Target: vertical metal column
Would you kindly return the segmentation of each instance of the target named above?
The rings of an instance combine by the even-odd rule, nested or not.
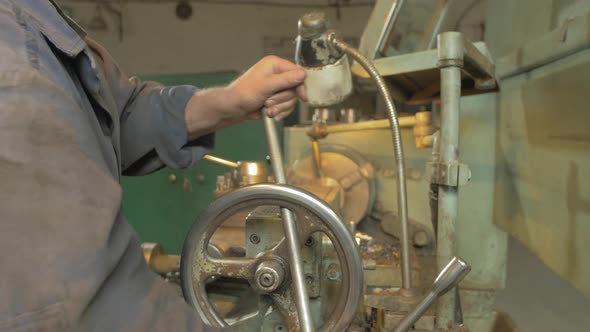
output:
[[[441,72],[441,117],[439,169],[443,170],[459,163],[459,120],[461,89],[461,77],[463,62],[463,38],[461,34],[456,32],[448,32],[439,35],[438,46],[439,67]],[[443,268],[456,254],[456,223],[458,211],[458,185],[447,184],[439,185],[438,206],[437,262],[439,270]],[[454,292],[450,292],[439,299],[436,311],[436,324],[439,329],[450,329],[454,324],[454,316],[456,296]],[[439,172],[439,174],[448,176],[446,172]]]
[[[287,244],[289,251],[290,268],[293,281],[295,301],[297,306],[298,317],[300,325],[300,331],[307,332],[314,331],[309,304],[309,299],[306,287],[306,283],[300,249],[300,243],[296,224],[292,212],[285,208],[281,208],[281,215]],[[279,140],[274,119],[269,117],[265,108],[263,108],[262,112],[265,128],[269,149],[269,153],[272,165],[276,183],[283,184],[287,183]]]

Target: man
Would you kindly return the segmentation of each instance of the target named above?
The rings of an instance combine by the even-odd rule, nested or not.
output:
[[[273,57],[265,58],[227,87],[199,91],[190,86],[168,87],[126,78],[103,47],[90,39],[49,0],[0,0],[0,186],[0,331],[193,331],[210,330],[172,288],[150,271],[143,260],[138,236],[128,224],[121,212],[121,188],[118,181],[122,175],[142,175],[164,167],[189,167],[213,147],[213,131],[250,119],[258,118],[261,106],[267,106],[271,115],[281,118],[293,109],[297,96],[302,96],[303,71],[288,61]]]

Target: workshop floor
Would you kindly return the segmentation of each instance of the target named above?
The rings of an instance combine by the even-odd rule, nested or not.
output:
[[[534,256],[520,243],[511,239],[509,244],[508,275],[506,289],[499,294],[496,303],[498,310],[509,313],[516,323],[521,332],[585,332],[590,331],[590,300],[583,296],[573,287],[544,265],[539,259]]]

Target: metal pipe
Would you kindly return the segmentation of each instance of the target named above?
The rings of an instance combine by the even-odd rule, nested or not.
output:
[[[237,169],[239,166],[239,164],[235,162],[221,158],[211,155],[207,154],[203,156],[203,159],[217,164],[231,168]]]
[[[295,290],[295,300],[297,307],[300,326],[300,330],[306,332],[312,332],[314,329],[310,311],[306,286],[306,282],[300,250],[297,228],[292,212],[288,209],[282,207],[281,212],[286,241],[289,251],[290,268]],[[274,119],[268,116],[266,108],[262,108],[262,112],[269,149],[269,153],[273,169],[275,180],[277,184],[285,184],[287,183],[279,140]]]
[[[453,0],[446,0],[440,13],[432,33],[426,49],[432,49],[436,47],[437,37],[439,34],[443,24],[445,21],[448,15],[450,7],[452,4]]]
[[[312,148],[314,163],[316,171],[318,177],[321,178],[323,177],[322,165],[321,152],[321,148],[318,140],[316,139],[312,139]]]
[[[394,103],[385,82],[376,69],[363,55],[351,46],[336,37],[335,33],[330,33],[328,39],[332,45],[354,58],[369,74],[376,83],[378,89],[385,101],[387,107],[392,134],[397,173],[397,199],[399,213],[401,224],[401,257],[402,293],[409,296],[413,295],[411,277],[410,247],[408,215],[407,206],[407,195],[404,159],[400,125]]]
[[[375,55],[386,56],[387,46],[387,42],[388,40],[394,25],[396,23],[404,3],[404,0],[396,0],[391,7],[382,31],[381,31],[376,44]]]
[[[462,35],[453,31],[439,35],[439,63],[441,74],[441,122],[439,148],[440,152],[439,162],[443,165],[455,164],[459,162],[459,123],[461,88],[461,77],[463,53]],[[438,185],[437,263],[440,268],[456,254],[456,223],[458,212],[458,186]],[[436,317],[437,327],[446,329],[454,323],[455,299],[454,293],[441,298],[437,306]]]
[[[394,332],[405,332],[409,330],[436,301],[439,298],[453,288],[457,286],[460,281],[468,274],[471,269],[469,265],[458,257],[453,257],[449,263],[443,268],[437,277],[430,291],[418,304],[415,308],[406,315],[395,329]]]
[[[313,139],[321,139],[332,133],[369,130],[380,129],[390,129],[391,127],[389,119],[385,119],[381,120],[373,120],[350,123],[327,125],[322,122],[316,122],[308,129],[307,134]],[[416,116],[406,116],[398,118],[400,128],[408,128],[416,126],[418,123]]]
[[[389,119],[384,119],[382,120],[378,120],[364,121],[353,123],[341,124],[327,125],[325,128],[326,133],[331,133],[351,131],[356,131],[374,129],[387,129],[391,128]],[[400,127],[411,127],[415,126],[417,122],[415,116],[406,116],[400,117],[398,119]]]

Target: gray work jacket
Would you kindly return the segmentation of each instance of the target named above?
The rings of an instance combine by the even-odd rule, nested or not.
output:
[[[209,135],[188,144],[183,111],[195,88],[186,86],[167,87],[126,77],[103,48],[85,35],[47,0],[0,0],[0,331],[196,331],[209,330],[173,288],[149,270],[143,259],[138,236],[122,215],[120,178],[122,174],[141,175],[166,166],[177,168],[190,166],[213,146],[213,137]]]

